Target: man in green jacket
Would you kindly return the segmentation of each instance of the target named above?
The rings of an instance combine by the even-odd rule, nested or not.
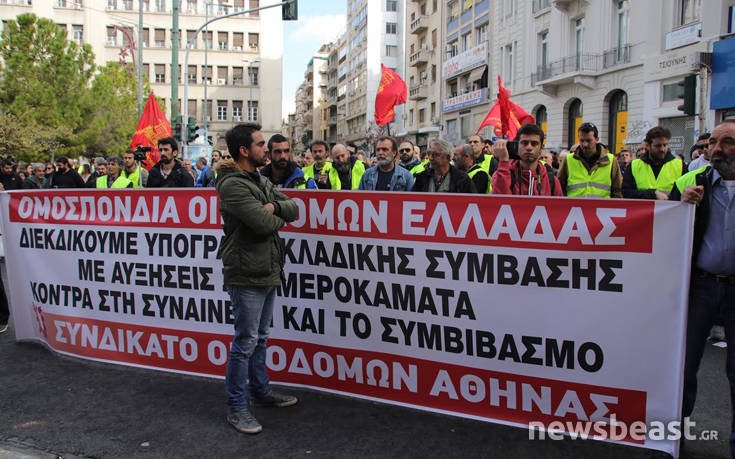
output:
[[[235,335],[230,350],[226,375],[226,392],[228,408],[227,420],[237,431],[253,434],[261,431],[262,427],[249,410],[249,406],[265,406],[286,407],[297,403],[296,397],[276,393],[270,389],[265,363],[266,347],[273,311],[276,287],[280,285],[285,258],[283,242],[277,233],[280,228],[297,218],[298,210],[295,203],[276,189],[269,180],[259,174],[257,168],[266,165],[267,148],[260,125],[254,123],[238,124],[226,133],[226,140],[232,159],[221,161],[217,166],[218,176],[216,188],[219,195],[224,234],[219,255],[223,262],[224,284],[230,296],[234,318]]]

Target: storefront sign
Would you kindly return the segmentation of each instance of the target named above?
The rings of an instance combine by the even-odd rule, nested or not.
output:
[[[442,106],[442,112],[444,113],[481,104],[486,101],[486,88],[481,88],[481,89],[469,92],[443,101]]]
[[[447,60],[443,65],[443,78],[447,79],[472,69],[480,65],[487,64],[487,55],[488,49],[486,42],[467,50]]]

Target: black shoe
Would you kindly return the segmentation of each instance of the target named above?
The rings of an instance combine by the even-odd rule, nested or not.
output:
[[[280,394],[276,392],[272,391],[265,396],[258,398],[253,398],[251,402],[252,406],[271,407],[286,407],[291,406],[297,403],[298,399],[294,396],[284,394]]]

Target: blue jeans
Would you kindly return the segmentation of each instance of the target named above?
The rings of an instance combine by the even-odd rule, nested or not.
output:
[[[266,369],[266,342],[269,334],[274,305],[275,287],[247,287],[228,285],[226,288],[230,296],[233,310],[235,334],[231,346],[228,361],[226,376],[226,388],[227,404],[230,412],[248,409],[248,396],[259,398],[265,396],[270,392],[268,375]]]
[[[727,343],[726,372],[730,387],[732,422],[730,438],[731,455],[735,458],[735,285],[719,283],[712,279],[700,276],[693,270],[690,291],[687,326],[687,336],[684,374],[683,417],[689,417],[693,411],[697,392],[697,374],[708,335],[720,311],[722,313]]]

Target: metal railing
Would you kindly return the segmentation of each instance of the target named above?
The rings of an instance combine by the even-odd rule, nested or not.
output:
[[[632,61],[631,60],[631,45],[624,45],[623,47],[610,49],[601,54],[581,54],[568,56],[564,58],[550,63],[544,66],[538,66],[535,73],[531,73],[531,85],[535,86],[538,82],[547,80],[562,75],[570,73],[593,73]]]
[[[620,64],[629,63],[631,59],[631,49],[630,45],[623,45],[625,46],[613,48],[604,52],[603,55],[603,68],[608,68],[613,67]]]
[[[532,13],[535,13],[534,14],[551,6],[551,0],[533,0],[532,5]]]

